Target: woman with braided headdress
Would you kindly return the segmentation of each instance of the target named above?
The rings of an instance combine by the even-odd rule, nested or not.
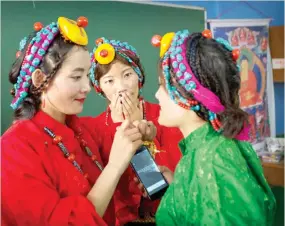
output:
[[[161,39],[157,35],[155,44],[160,43],[161,47],[160,52],[161,60],[159,64],[160,70],[159,79],[160,85],[156,95],[161,109],[158,121],[163,125],[170,127],[178,127],[183,134],[184,138],[179,145],[183,155],[173,176],[169,170],[164,169],[165,174],[171,184],[161,201],[156,216],[156,222],[158,226],[187,225],[205,225],[209,226],[216,225],[261,225],[268,226],[273,224],[274,214],[276,205],[274,196],[264,176],[260,161],[250,143],[246,142],[249,137],[248,130],[247,114],[240,109],[239,103],[240,75],[236,61],[239,55],[239,50],[232,49],[228,42],[222,39],[213,39],[210,31],[206,30],[201,33],[190,33],[187,29],[173,33],[168,33]]]

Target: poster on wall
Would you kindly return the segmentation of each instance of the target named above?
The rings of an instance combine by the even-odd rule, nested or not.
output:
[[[238,65],[240,66],[241,86],[239,94],[241,108],[249,114],[250,132],[250,141],[257,152],[263,151],[265,147],[265,137],[275,136],[275,117],[274,94],[272,72],[270,52],[268,44],[269,30],[269,19],[258,19],[254,20],[210,20],[209,23],[214,38],[223,38],[229,42],[233,48],[240,48],[240,56],[238,60]]]

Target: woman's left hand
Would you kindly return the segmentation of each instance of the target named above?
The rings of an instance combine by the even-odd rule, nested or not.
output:
[[[133,101],[130,97],[130,95],[126,92],[122,92],[121,95],[120,100],[122,104],[122,110],[125,117],[125,119],[129,119],[132,122],[138,120],[142,120],[143,118],[143,111],[141,107],[141,103],[139,102],[138,104]]]
[[[155,125],[150,121],[142,120],[138,120],[140,121],[134,121],[133,124],[135,126],[138,128],[142,136],[142,140],[145,141],[153,141],[156,135],[157,131],[157,129]]]

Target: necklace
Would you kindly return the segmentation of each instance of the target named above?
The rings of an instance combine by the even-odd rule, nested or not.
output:
[[[60,149],[64,155],[64,157],[68,159],[76,168],[80,173],[84,175],[85,178],[88,178],[88,174],[87,173],[83,173],[83,171],[80,166],[75,159],[75,155],[74,154],[69,152],[65,146],[62,141],[62,137],[54,134],[54,132],[47,127],[44,127],[44,131],[53,139],[53,143],[57,145]],[[102,171],[103,169],[102,165],[99,162],[96,155],[94,155],[87,145],[87,142],[82,139],[80,141],[80,134],[77,136],[76,136],[84,150],[85,150],[85,152],[100,170]]]
[[[106,112],[105,125],[108,126],[109,126],[108,120],[109,122],[109,116],[111,112],[110,108],[108,106]],[[142,101],[143,116],[143,119],[146,120],[146,110],[145,103],[144,99],[141,99],[140,97],[140,101]]]

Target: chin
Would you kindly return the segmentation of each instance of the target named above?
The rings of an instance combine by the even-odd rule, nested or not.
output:
[[[70,108],[70,112],[69,110],[67,115],[76,115],[80,114],[83,110],[83,107],[75,107],[71,109]]]

